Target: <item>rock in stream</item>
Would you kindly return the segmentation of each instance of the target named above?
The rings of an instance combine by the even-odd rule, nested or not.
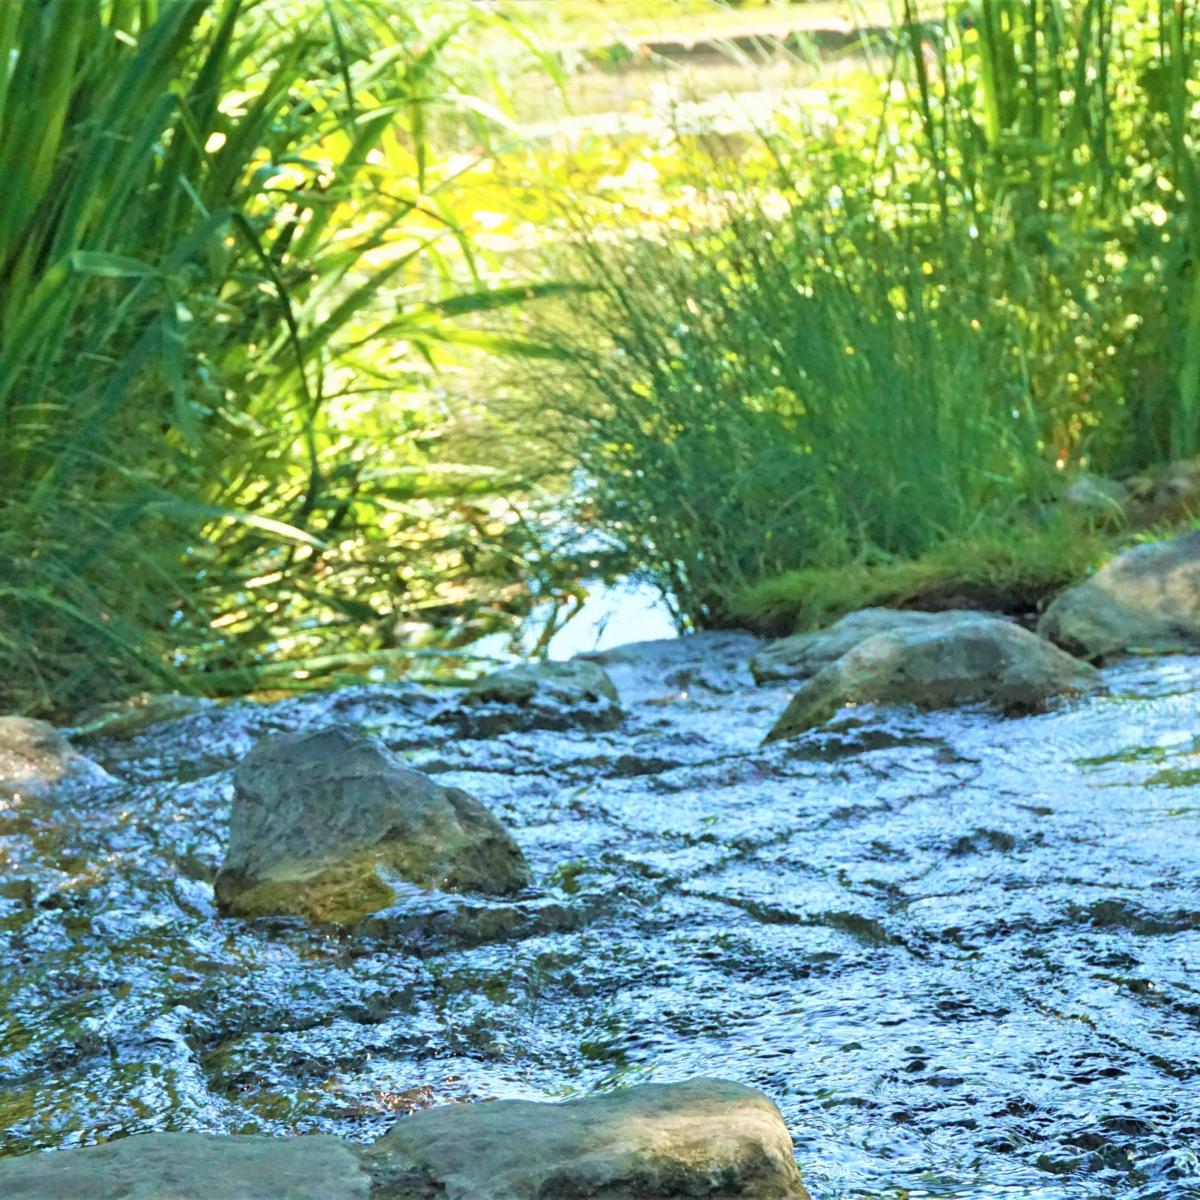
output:
[[[112,776],[76,750],[64,735],[44,721],[16,716],[0,717],[0,797],[42,796],[65,787],[102,787],[116,782]]]
[[[1116,557],[1084,582],[1066,590],[1053,601],[1039,621],[1038,633],[1073,653],[1089,659],[1101,659],[1125,652],[1182,653],[1200,649],[1200,532],[1193,532],[1167,541],[1138,545]]]
[[[353,1148],[328,1135],[287,1138],[217,1135],[201,1133],[167,1133],[136,1136],[80,1150],[0,1160],[0,1195],[6,1200],[368,1200],[369,1181]]]
[[[498,1200],[798,1200],[809,1200],[793,1158],[791,1140],[776,1107],[758,1091],[722,1080],[698,1079],[682,1084],[633,1087],[554,1105],[515,1101],[438,1107],[402,1120],[387,1135],[365,1150],[326,1136],[279,1138],[201,1134],[148,1134],[78,1151],[0,1160],[0,1195],[6,1200]]]
[[[468,738],[486,738],[514,732],[537,730],[563,731],[573,729],[608,731],[620,724],[622,713],[617,690],[606,672],[594,663],[582,660],[562,662],[531,662],[491,673],[474,682],[457,703],[446,711],[442,719]]]
[[[216,897],[224,912],[244,916],[291,914],[346,925],[391,904],[396,895],[381,871],[424,887],[502,894],[516,892],[528,882],[528,867],[516,843],[479,801],[458,788],[448,788],[407,767],[379,741],[361,738],[344,729],[332,728],[309,733],[278,735],[261,740],[236,768],[228,850],[216,879]]]
[[[797,735],[831,718],[844,704],[908,704],[934,710],[984,702],[1007,714],[1040,711],[1052,697],[1100,692],[1105,688],[1096,668],[1069,655],[1048,642],[1010,622],[969,613],[922,614],[936,620],[866,638],[804,683],[767,736],[768,741]]]

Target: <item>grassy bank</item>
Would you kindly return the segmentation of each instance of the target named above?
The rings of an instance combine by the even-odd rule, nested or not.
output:
[[[1000,612],[1022,618],[1035,612],[1061,590],[1076,583],[1126,545],[1129,539],[1071,516],[1054,515],[1044,523],[1003,522],[977,532],[948,537],[917,557],[884,559],[877,557],[843,563],[836,568],[812,566],[776,574],[731,596],[729,607],[733,623],[773,636],[817,628],[858,609],[874,606],[934,610],[969,608]]]

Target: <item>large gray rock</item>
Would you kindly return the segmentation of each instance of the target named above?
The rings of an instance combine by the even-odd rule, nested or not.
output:
[[[761,1093],[738,1084],[712,1079],[698,1079],[682,1084],[641,1086],[556,1104],[504,1101],[436,1108],[405,1119],[363,1155],[376,1183],[377,1195],[393,1200],[584,1200],[675,1200],[685,1198],[719,1200],[807,1200],[786,1128],[775,1106]]]
[[[94,1147],[0,1159],[0,1195],[6,1200],[367,1200],[370,1182],[352,1148],[333,1137],[322,1135],[282,1138],[185,1133],[141,1134]]]
[[[1119,555],[1084,582],[1064,591],[1052,602],[1037,625],[1039,633],[1073,653],[1093,660],[1124,652],[1174,653],[1200,650],[1200,531],[1167,541],[1139,545]]]
[[[1104,691],[1104,684],[1095,668],[1071,656],[1037,636],[1007,621],[970,614],[939,614],[945,619],[939,625],[917,631],[884,633],[865,640],[803,684],[769,734],[767,741],[793,736],[825,721],[846,703],[912,704],[928,708],[944,708],[983,702],[1010,713],[1037,711],[1053,696]]]
[[[561,730],[576,729],[613,730],[623,717],[616,688],[605,671],[593,662],[578,659],[565,662],[534,662],[490,673],[473,683],[458,703],[442,717],[467,737],[484,737],[535,729]]]
[[[66,738],[52,726],[44,721],[22,717],[0,717],[0,796],[44,797],[57,788],[65,785],[104,786],[113,783],[114,779],[98,765],[77,752]]]
[[[867,639],[881,634],[914,635],[968,621],[993,619],[979,612],[955,610],[943,612],[927,612],[878,608],[867,608],[847,615],[826,628],[792,636],[769,643],[750,660],[750,669],[758,684],[799,681],[810,678]]]
[[[520,849],[492,814],[476,799],[404,766],[382,743],[333,728],[310,733],[280,735],[260,740],[236,769],[228,851],[216,879],[216,898],[224,912],[240,915],[292,914],[345,925],[393,903],[396,895],[381,872],[424,887],[508,894],[528,883],[528,868]]]

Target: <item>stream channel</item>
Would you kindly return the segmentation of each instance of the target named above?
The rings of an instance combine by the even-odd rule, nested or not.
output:
[[[118,740],[81,745],[123,781],[110,789],[0,801],[0,1153],[78,1146],[142,1131],[327,1132],[367,1142],[417,1107],[492,1097],[555,1099],[641,1081],[720,1075],[761,1088],[781,1107],[813,1198],[890,1197],[1176,1200],[1200,1196],[1200,658],[1130,659],[1104,671],[1113,694],[1015,720],[982,712],[855,708],[796,741],[759,745],[790,693],[753,684],[745,665],[757,642],[744,634],[706,634],[602,652],[627,713],[613,733],[533,732],[466,741],[432,719],[450,700],[436,689],[378,684],[264,704],[236,701]],[[514,901],[403,890],[398,904],[346,934],[307,929],[298,921],[222,919],[210,885],[224,850],[233,764],[261,734],[336,723],[378,736],[416,767],[478,795],[513,833],[533,866],[535,886]]]

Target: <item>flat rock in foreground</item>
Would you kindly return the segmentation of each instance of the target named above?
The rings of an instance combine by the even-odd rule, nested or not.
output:
[[[87,1148],[0,1159],[0,1195],[6,1200],[368,1200],[369,1182],[352,1147],[326,1135],[280,1138],[184,1133],[138,1135]]]
[[[1052,602],[1038,623],[1038,633],[1071,652],[1093,660],[1124,652],[1183,653],[1200,650],[1200,532],[1194,532],[1168,541],[1139,545],[1119,555],[1084,582],[1064,591]]]
[[[933,709],[983,703],[1007,713],[1038,712],[1051,697],[1105,691],[1097,670],[1018,626],[999,619],[969,614],[920,631],[886,633],[867,639],[815,675],[799,689],[766,739],[770,741],[797,735],[829,719],[842,705],[859,703],[910,704]]]
[[[614,1200],[807,1200],[786,1128],[776,1107],[760,1092],[734,1083],[709,1078],[680,1084],[639,1086],[558,1104],[503,1101],[435,1108],[404,1120],[365,1153],[364,1160],[373,1177],[378,1200],[580,1200],[590,1197]]]
[[[77,752],[67,739],[51,725],[41,720],[15,716],[0,717],[0,796],[44,796],[60,785],[71,784],[99,787],[114,783],[114,779],[97,764]]]
[[[751,672],[758,684],[799,681],[809,679],[866,640],[880,634],[895,634],[906,637],[933,630],[957,627],[966,621],[995,619],[975,611],[957,610],[934,612],[880,608],[867,608],[849,614],[825,628],[780,639],[767,644],[750,661]]]
[[[528,883],[528,868],[520,849],[488,809],[462,790],[446,787],[407,767],[380,742],[334,728],[308,733],[278,735],[261,740],[235,769],[229,848],[216,880],[216,897],[223,911],[237,915],[295,915],[346,925],[391,904],[396,895],[385,879],[388,872],[421,887],[503,894],[515,892]]]

